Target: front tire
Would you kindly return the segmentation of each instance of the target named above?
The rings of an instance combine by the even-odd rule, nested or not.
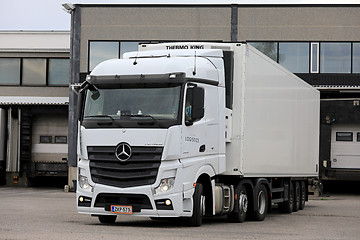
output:
[[[98,216],[99,221],[104,224],[111,224],[115,223],[117,216],[115,215],[102,215]]]
[[[193,214],[191,218],[190,216],[189,226],[196,227],[201,226],[202,222],[202,219],[205,212],[205,197],[203,192],[203,188],[202,184],[198,183],[197,182],[195,189],[195,191],[193,197]]]

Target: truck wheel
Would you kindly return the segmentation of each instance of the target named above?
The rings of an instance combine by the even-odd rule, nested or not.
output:
[[[247,213],[248,207],[248,196],[247,191],[244,185],[243,184],[239,184],[235,190],[236,198],[234,204],[235,204],[234,211],[228,215],[228,219],[230,222],[234,222],[241,223],[245,221]]]
[[[289,192],[288,201],[287,201],[280,203],[279,204],[279,210],[284,213],[291,213],[293,211],[294,203],[294,190],[292,182],[289,182]]]
[[[107,224],[111,224],[115,223],[117,216],[115,215],[101,215],[99,216],[98,217],[99,221],[102,223]]]
[[[267,213],[268,207],[268,197],[267,190],[265,186],[266,185],[261,184],[255,191],[256,202],[254,202],[258,205],[256,207],[255,205],[254,218],[257,221],[263,221],[265,218]]]
[[[306,194],[306,186],[305,181],[301,181],[300,184],[300,199],[301,197],[300,203],[299,210],[303,210],[305,208]]]
[[[193,214],[189,222],[189,226],[196,227],[201,226],[202,222],[202,219],[205,212],[205,197],[203,193],[203,188],[202,184],[198,183],[197,182],[195,189],[195,191],[193,197]]]
[[[297,212],[298,211],[300,207],[301,197],[300,189],[300,185],[298,181],[297,181],[295,182],[294,183],[294,201],[293,212]]]

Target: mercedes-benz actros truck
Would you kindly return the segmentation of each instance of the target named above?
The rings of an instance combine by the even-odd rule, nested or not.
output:
[[[243,222],[246,218],[262,221],[275,205],[283,212],[291,212],[303,209],[308,198],[308,185],[310,180],[318,176],[319,138],[319,92],[287,70],[246,43],[181,43],[141,44],[138,51],[125,54],[123,59],[115,59],[102,62],[89,74],[78,91],[78,154],[77,205],[78,212],[98,217],[101,223],[113,223],[120,214],[157,218],[185,217],[190,226],[201,226],[203,217],[227,215],[230,222]]]

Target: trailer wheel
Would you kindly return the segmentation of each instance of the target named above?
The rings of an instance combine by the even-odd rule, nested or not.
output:
[[[98,218],[101,223],[107,224],[111,224],[115,223],[117,216],[115,215],[99,215]]]
[[[301,181],[300,184],[300,192],[301,198],[300,196],[301,200],[300,203],[299,210],[303,210],[305,208],[306,194],[306,186],[305,181]]]
[[[235,192],[236,196],[234,204],[235,204],[234,211],[228,215],[228,220],[231,222],[241,223],[245,221],[247,215],[248,205],[249,203],[247,191],[244,185],[242,184],[240,184],[236,187]]]
[[[267,213],[268,207],[268,194],[265,185],[261,184],[260,186],[255,189],[255,193],[256,201],[257,206],[255,206],[254,213],[254,219],[257,221],[263,221],[265,218]]]
[[[197,182],[195,189],[195,191],[193,197],[193,214],[189,221],[189,226],[196,227],[201,226],[202,222],[203,215],[205,214],[205,197],[203,193],[203,188],[202,184],[198,183]]]
[[[297,212],[299,210],[301,201],[301,198],[300,185],[298,181],[297,181],[293,183],[294,185],[294,201],[293,212]]]
[[[287,201],[280,203],[279,204],[279,210],[284,213],[291,213],[293,211],[294,205],[294,190],[292,182],[289,182],[289,192],[288,201]]]

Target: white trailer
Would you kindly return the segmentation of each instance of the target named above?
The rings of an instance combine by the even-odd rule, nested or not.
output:
[[[78,212],[99,217],[100,222],[114,222],[118,214],[154,217],[188,217],[190,226],[201,226],[203,216],[227,215],[231,222],[243,222],[247,217],[262,221],[275,203],[284,213],[304,209],[308,194],[307,188],[308,180],[318,176],[319,108],[319,92],[291,73],[246,43],[165,43],[140,45],[139,51],[125,54],[123,59],[108,60],[98,65],[83,84],[79,93],[78,188],[77,192]]]

